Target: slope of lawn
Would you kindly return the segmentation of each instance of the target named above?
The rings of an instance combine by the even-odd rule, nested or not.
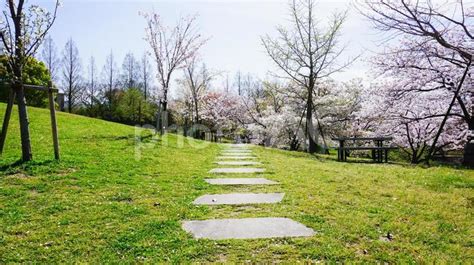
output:
[[[67,263],[80,262],[96,263],[141,262],[166,261],[170,262],[295,261],[343,261],[347,260],[375,262],[474,262],[474,171],[447,167],[424,168],[392,164],[338,163],[331,157],[314,157],[306,154],[254,147],[255,152],[268,171],[262,176],[281,182],[279,186],[255,187],[212,187],[203,182],[221,148],[219,145],[187,139],[173,135],[166,135],[156,142],[149,131],[139,133],[148,146],[141,148],[141,157],[137,160],[134,127],[58,112],[62,161],[58,163],[53,160],[48,111],[30,108],[32,142],[35,161],[24,164],[17,163],[20,153],[18,125],[15,111],[4,155],[0,158],[0,263],[21,262]],[[318,234],[310,238],[211,241],[194,239],[180,228],[180,221],[216,218],[241,218],[246,217],[289,217],[314,229]],[[192,206],[192,202],[197,196],[208,193],[241,192],[286,192],[285,198],[280,204],[240,206]],[[0,113],[2,117],[6,106],[0,103]]]

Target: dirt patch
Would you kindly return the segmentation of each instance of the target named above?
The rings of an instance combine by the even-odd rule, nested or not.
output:
[[[10,174],[12,175],[7,175],[6,178],[17,179],[27,179],[33,177],[28,175],[27,175],[23,173],[19,172],[20,173]]]

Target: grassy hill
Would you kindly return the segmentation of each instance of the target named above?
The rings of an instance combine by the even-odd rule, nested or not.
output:
[[[445,167],[424,168],[393,164],[338,163],[329,157],[317,157],[306,154],[254,147],[255,151],[267,170],[265,177],[278,181],[282,185],[267,187],[211,187],[203,182],[220,149],[220,145],[185,139],[175,135],[167,135],[153,144],[151,132],[140,132],[149,146],[142,149],[141,158],[136,160],[135,131],[134,127],[63,113],[58,113],[62,162],[54,162],[50,134],[49,113],[45,110],[30,108],[32,143],[35,161],[24,164],[16,163],[20,153],[18,125],[15,111],[4,155],[0,158],[0,263],[19,262],[134,262],[167,261],[173,262],[200,261],[285,261],[290,260],[335,261],[354,260],[361,261],[414,262],[449,261],[474,262],[474,171]],[[317,235],[309,238],[258,240],[229,240],[223,241],[195,240],[180,228],[180,221],[194,219],[260,217],[290,217],[317,231]],[[190,203],[200,195],[207,193],[223,193],[233,191],[279,191],[287,193],[282,203],[273,205],[233,206],[194,206]],[[2,117],[6,106],[0,103],[0,113]],[[394,236],[392,240],[386,239],[387,232]]]

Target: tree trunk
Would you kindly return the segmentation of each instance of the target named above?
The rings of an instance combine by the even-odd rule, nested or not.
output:
[[[158,112],[157,119],[157,131],[162,135],[164,134],[168,126],[168,120],[167,105],[167,101],[165,100],[161,100],[160,103],[160,108]]]
[[[474,168],[474,143],[472,142],[474,134],[473,135],[474,129],[474,118],[473,120],[472,116],[474,113],[474,106],[471,108],[473,108],[471,112],[471,118],[468,123],[468,128],[469,132],[468,137],[468,141],[465,146],[464,148],[463,165],[468,166],[466,167]]]
[[[22,154],[22,160],[26,162],[32,160],[32,154],[30,138],[29,125],[29,120],[27,110],[25,95],[23,86],[20,84],[16,84],[15,87],[17,98],[18,109],[19,113],[20,131],[21,136]]]
[[[68,97],[68,112],[71,113],[72,111],[72,95],[71,88],[69,88]]]
[[[315,142],[315,138],[313,137],[315,132],[313,127],[312,118],[313,101],[312,100],[312,91],[309,91],[308,96],[306,114],[306,133],[308,140],[308,152],[312,154],[313,152],[314,154],[317,150],[317,143]]]
[[[418,164],[419,160],[418,162],[417,150],[413,150],[411,160],[411,164]]]
[[[138,123],[141,127],[142,125],[142,111],[141,100],[139,101],[138,112]]]
[[[196,124],[199,124],[200,120],[199,122],[199,116],[198,103],[196,98],[195,100],[195,105],[194,103],[195,107],[195,120]]]
[[[147,100],[147,84],[145,79],[144,84],[144,98],[146,102]]]

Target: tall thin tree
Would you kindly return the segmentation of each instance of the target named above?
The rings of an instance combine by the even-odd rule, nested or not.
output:
[[[145,52],[142,57],[140,71],[141,69],[141,79],[140,86],[143,92],[145,101],[149,98],[150,91],[150,87],[152,84],[152,68],[150,64],[148,54]]]
[[[242,75],[241,71],[238,71],[235,76],[235,85],[237,89],[237,94],[240,96],[242,96]]]
[[[108,108],[112,108],[114,103],[114,91],[117,87],[118,69],[114,58],[114,54],[111,50],[109,54],[106,58],[106,61],[103,67],[102,73],[104,88],[104,95],[108,104]]]
[[[57,73],[60,67],[61,61],[59,57],[58,57],[56,45],[55,45],[54,41],[51,36],[47,36],[44,41],[42,45],[41,55],[41,59],[46,65],[49,71],[52,80],[56,82],[58,77],[58,73]]]
[[[209,87],[214,75],[209,71],[203,62],[200,66],[196,57],[195,57],[188,61],[184,70],[184,78],[182,81],[183,84],[188,91],[190,95],[193,108],[193,121],[196,125],[200,123],[200,114],[199,112],[201,99],[203,95]]]
[[[97,100],[99,91],[97,81],[97,69],[94,56],[91,56],[89,60],[88,69],[87,73],[88,77],[87,84],[85,101],[84,103],[89,106],[89,110],[93,110],[95,103],[99,101]]]
[[[129,88],[136,88],[138,84],[138,81],[140,73],[139,68],[139,64],[134,55],[132,52],[129,52],[125,55],[124,60],[122,66],[122,85],[124,89]]]
[[[9,69],[14,79],[12,80],[13,86],[10,92],[10,98],[4,118],[4,121],[0,138],[0,152],[2,152],[12,108],[13,108],[13,100],[16,96],[18,108],[22,151],[22,161],[31,161],[32,155],[29,127],[29,120],[23,84],[23,68],[30,57],[34,55],[43,40],[55,21],[57,12],[59,5],[59,0],[55,3],[53,12],[50,12],[36,5],[25,6],[25,0],[6,0],[6,10],[3,11],[4,18],[0,23],[0,37],[3,44],[3,50],[8,57]]]
[[[78,101],[82,96],[83,89],[81,84],[82,72],[82,67],[80,59],[78,49],[71,37],[67,42],[64,49],[62,61],[63,65],[63,85],[67,101],[67,110],[71,113],[73,109],[77,105]]]
[[[319,27],[315,12],[315,5],[313,0],[293,0],[290,5],[291,21],[290,28],[278,27],[278,38],[273,38],[268,35],[262,38],[262,43],[268,55],[283,74],[282,78],[291,80],[305,89],[306,123],[306,136],[308,139],[308,152],[313,153],[317,151],[317,132],[314,127],[313,122],[314,101],[316,86],[318,80],[325,78],[347,67],[350,62],[341,65],[336,61],[344,50],[344,47],[340,47],[338,42],[343,22],[345,21],[346,13],[335,13],[329,23],[328,28]]]
[[[145,38],[149,44],[153,52],[155,59],[158,80],[161,90],[160,101],[161,111],[166,113],[168,104],[168,94],[172,76],[175,71],[184,67],[186,61],[195,56],[197,52],[206,41],[198,32],[195,26],[196,17],[181,18],[175,27],[169,28],[164,25],[159,15],[155,13],[143,14],[147,25],[145,29]],[[167,126],[167,118],[166,116],[159,126],[161,134]]]

